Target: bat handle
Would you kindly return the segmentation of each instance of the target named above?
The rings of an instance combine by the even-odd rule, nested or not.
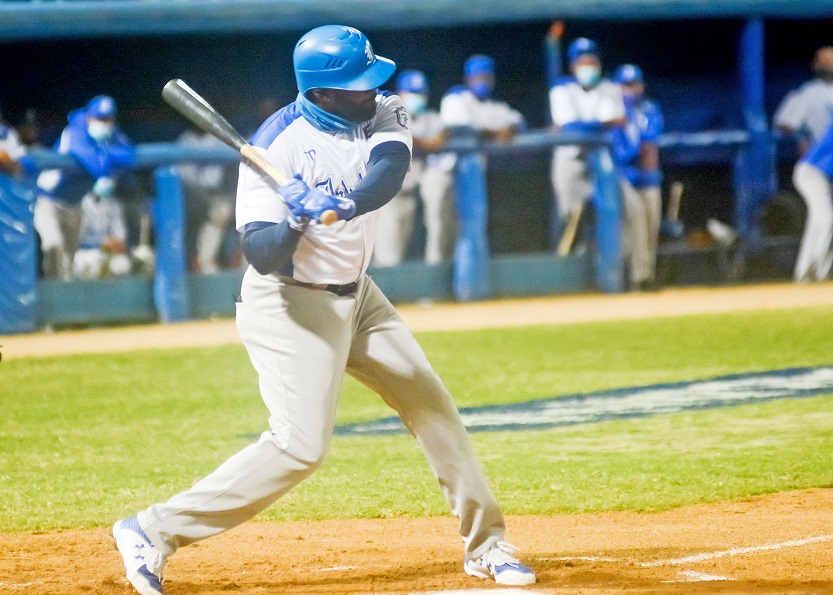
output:
[[[338,216],[335,210],[328,210],[323,212],[319,220],[319,221],[325,225],[332,225],[338,221]]]

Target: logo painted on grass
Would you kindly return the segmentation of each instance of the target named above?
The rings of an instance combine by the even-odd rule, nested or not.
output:
[[[531,430],[640,417],[691,410],[711,409],[785,398],[799,398],[833,393],[833,367],[816,368],[793,368],[776,371],[725,376],[701,381],[670,383],[593,392],[511,404],[466,408],[460,410],[464,424],[470,432]],[[406,433],[398,417],[389,417],[381,419],[338,426],[335,431],[337,435],[382,435]]]

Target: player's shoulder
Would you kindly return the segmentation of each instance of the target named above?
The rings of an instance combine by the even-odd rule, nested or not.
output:
[[[399,108],[404,106],[400,97],[397,95],[388,91],[379,91],[376,96],[377,112],[382,111],[390,111],[392,112]]]
[[[565,90],[571,87],[578,87],[578,84],[573,76],[563,75],[556,78],[550,88],[552,90],[560,89],[561,90]]]
[[[826,91],[828,86],[823,82],[817,79],[812,79],[805,82],[792,92],[800,96],[813,94]]]
[[[266,149],[270,147],[278,137],[285,133],[295,122],[301,118],[301,113],[295,101],[277,111],[264,121],[254,134],[250,137],[250,145]]]
[[[661,109],[658,103],[651,99],[645,98],[640,103],[640,107],[643,112],[647,115],[654,116],[661,115]]]
[[[616,94],[621,95],[621,86],[617,83],[607,78],[601,80],[598,84],[596,88],[599,92],[607,94]]]

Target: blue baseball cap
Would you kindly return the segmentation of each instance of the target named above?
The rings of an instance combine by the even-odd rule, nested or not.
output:
[[[494,61],[490,56],[482,55],[473,55],[465,62],[464,73],[466,77],[484,73],[487,74],[495,74],[495,65]]]
[[[600,53],[597,43],[587,38],[582,37],[574,40],[570,45],[568,51],[568,61],[571,65],[580,57],[584,55],[591,55],[599,57]]]
[[[116,115],[116,104],[112,97],[104,95],[99,95],[90,100],[85,110],[87,117],[97,119],[115,119]]]
[[[618,68],[614,76],[614,80],[619,84],[642,83],[643,81],[643,74],[641,70],[638,66],[631,64],[625,64]]]
[[[421,71],[415,70],[406,70],[401,73],[397,80],[397,89],[399,92],[403,92],[419,94],[428,94],[428,86],[426,77]]]

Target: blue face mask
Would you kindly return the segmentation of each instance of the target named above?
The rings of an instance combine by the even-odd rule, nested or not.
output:
[[[580,65],[575,67],[575,76],[578,83],[585,88],[592,88],[596,86],[600,80],[601,74],[600,69],[598,66],[586,64],[587,65]]]
[[[412,93],[406,93],[402,92],[400,97],[408,113],[412,115],[417,115],[422,113],[426,110],[427,102],[427,98],[425,95]]]
[[[324,110],[305,97],[302,93],[299,93],[296,100],[296,104],[303,117],[319,130],[330,133],[349,132],[357,128],[358,125],[347,120],[332,114]]]
[[[627,109],[631,109],[635,107],[639,102],[641,98],[639,95],[630,93],[627,94],[623,93],[623,98],[624,104]]]
[[[480,100],[485,100],[491,97],[493,90],[493,84],[486,82],[475,82],[468,85],[469,90]]]

